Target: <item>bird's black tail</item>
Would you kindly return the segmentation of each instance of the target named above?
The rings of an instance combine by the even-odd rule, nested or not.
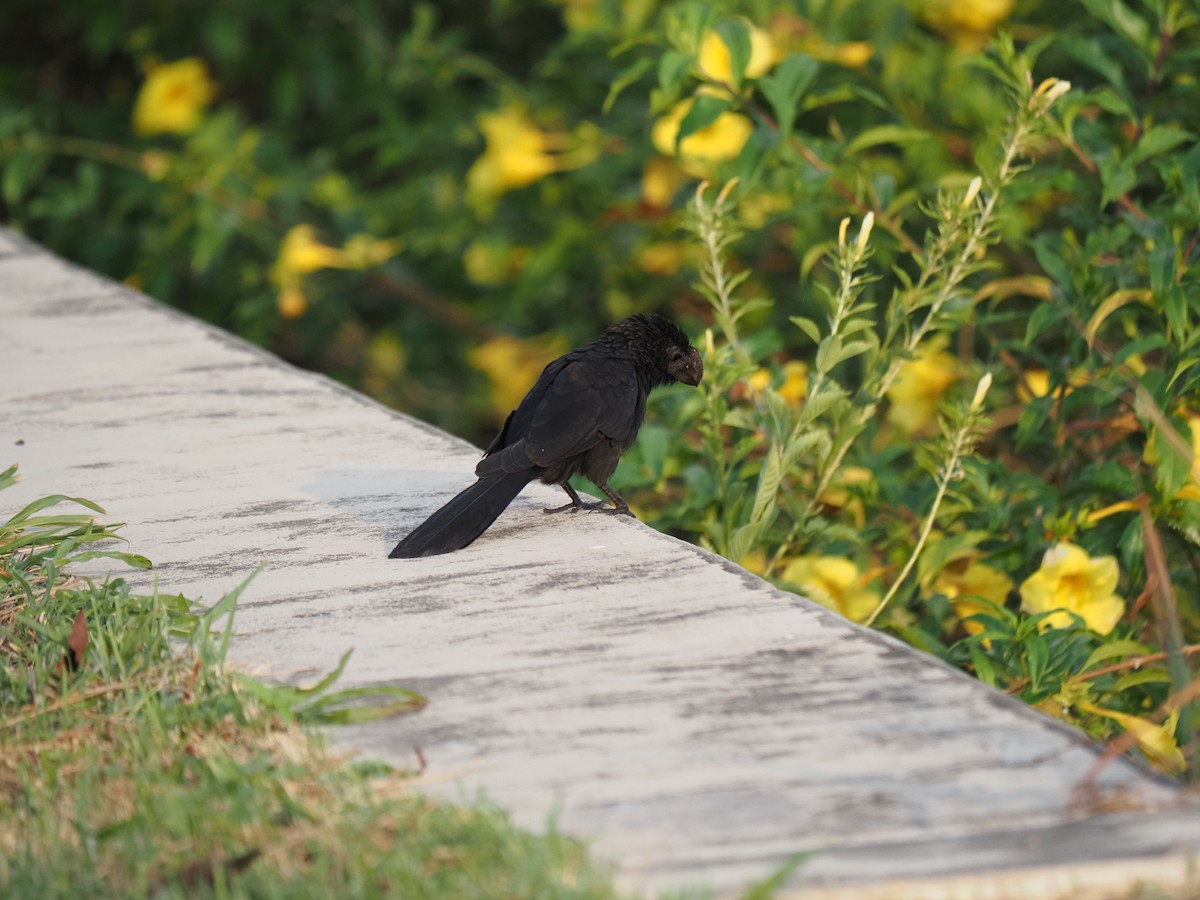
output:
[[[482,478],[452,499],[395,546],[388,558],[415,558],[442,554],[466,547],[482,534],[498,517],[524,487],[537,476],[537,469],[526,469],[519,471]]]

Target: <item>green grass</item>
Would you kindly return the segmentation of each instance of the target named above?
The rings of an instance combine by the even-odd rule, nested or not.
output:
[[[539,836],[515,828],[502,811],[485,804],[463,807],[437,803],[410,790],[408,773],[330,755],[313,725],[417,712],[425,701],[407,690],[335,691],[336,671],[310,689],[268,685],[230,670],[225,656],[240,587],[207,611],[177,594],[137,594],[119,577],[98,583],[70,575],[69,564],[103,555],[137,566],[150,565],[141,557],[110,552],[114,530],[94,523],[100,508],[86,501],[54,495],[30,505],[0,525],[0,891],[3,897],[515,897],[616,897],[608,870],[590,861],[582,845],[552,829]],[[15,482],[15,468],[0,474],[0,491]],[[56,512],[70,502],[83,511]]]

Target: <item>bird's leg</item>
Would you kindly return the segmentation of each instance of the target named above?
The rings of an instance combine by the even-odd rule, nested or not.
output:
[[[566,511],[574,512],[580,509],[588,506],[588,504],[584,504],[578,494],[567,481],[563,481],[560,485],[567,493],[571,499],[571,502],[560,507],[543,509],[544,513],[556,513]]]
[[[546,513],[557,513],[565,511],[575,512],[581,509],[592,511],[598,511],[612,513],[622,513],[632,517],[633,515],[623,498],[605,484],[597,484],[609,499],[606,501],[584,502],[567,481],[559,484],[567,493],[571,499],[571,502],[560,507],[542,510]],[[612,506],[607,505],[610,501]]]
[[[593,505],[584,504],[589,508],[597,509],[604,512],[624,514],[636,518],[622,497],[605,483],[598,483],[597,485],[605,494],[614,506],[608,507],[601,503]]]

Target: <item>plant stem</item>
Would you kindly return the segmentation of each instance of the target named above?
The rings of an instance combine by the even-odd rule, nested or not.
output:
[[[931,533],[949,485],[960,476],[960,460],[973,448],[975,428],[968,419],[958,427],[951,442],[950,452],[939,473],[936,495],[924,522],[916,543],[903,568],[885,595],[863,624],[870,627],[895,595],[914,567]]]

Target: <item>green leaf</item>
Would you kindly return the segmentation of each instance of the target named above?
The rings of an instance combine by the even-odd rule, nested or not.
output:
[[[370,686],[359,688],[350,688],[323,697],[297,711],[299,720],[304,723],[322,725],[343,725],[377,721],[386,718],[419,710],[426,705],[426,699],[416,692],[393,686]],[[370,699],[377,700],[391,697],[390,702],[365,704],[358,701]]]
[[[862,132],[850,142],[846,149],[847,155],[853,155],[867,149],[884,144],[900,144],[929,139],[931,135],[926,130],[909,126],[887,124],[868,129]]]
[[[1065,243],[1060,235],[1043,235],[1036,238],[1031,242],[1039,263],[1051,279],[1056,283],[1059,290],[1065,292],[1072,290],[1073,284],[1071,270],[1064,258]],[[1037,316],[1040,311],[1045,310],[1057,312],[1057,304],[1044,304],[1036,307],[1032,316]],[[1038,333],[1032,328],[1032,318],[1030,327],[1027,331],[1026,344],[1030,343],[1030,334]]]
[[[657,76],[660,88],[667,103],[671,102],[678,96],[681,86],[691,67],[693,60],[691,56],[675,50],[670,50],[663,54],[659,60]]]
[[[655,62],[649,57],[641,57],[625,68],[613,82],[605,99],[602,106],[602,112],[606,114],[610,112],[619,95],[624,89],[638,80],[655,66]],[[660,85],[662,76],[661,61],[660,61]]]
[[[1081,671],[1086,672],[1104,662],[1111,659],[1133,656],[1148,655],[1151,651],[1148,646],[1133,640],[1116,640],[1099,645],[1092,653],[1082,667]]]
[[[1030,690],[1036,692],[1042,689],[1042,680],[1045,674],[1049,660],[1049,648],[1044,638],[1039,634],[1035,633],[1027,638],[1024,644],[1027,669],[1030,681]]]
[[[1172,684],[1172,679],[1167,669],[1157,668],[1148,668],[1132,671],[1122,676],[1114,683],[1114,691],[1120,692],[1132,687],[1148,684]]]
[[[724,555],[735,562],[741,560],[752,548],[757,538],[760,528],[758,523],[752,522],[737,529],[732,538]]]
[[[1061,34],[1056,43],[1071,56],[1075,61],[1097,73],[1109,83],[1118,92],[1119,96],[1103,90],[1092,91],[1087,97],[1107,111],[1133,118],[1134,114],[1127,101],[1130,95],[1119,59],[1107,53],[1099,42],[1091,38],[1076,34]],[[1117,104],[1121,108],[1112,108]]]
[[[1139,354],[1144,354],[1166,347],[1166,339],[1162,333],[1147,335],[1139,339],[1125,343],[1113,357],[1114,365],[1118,365],[1133,356]]]
[[[751,188],[759,183],[772,149],[778,142],[778,137],[774,131],[760,124],[754,131],[744,145],[733,165],[733,171],[741,186]],[[767,305],[773,305],[768,299]]]
[[[1130,104],[1109,90],[1096,90],[1087,95],[1088,99],[1094,101],[1096,105],[1103,110],[1123,117],[1132,121],[1136,116]]]
[[[43,509],[63,503],[74,503],[85,507],[101,514],[105,513],[104,509],[91,501],[84,499],[58,494],[43,497],[31,502],[7,520],[5,526],[24,525],[51,524],[51,520],[29,520],[33,514]],[[91,517],[79,517],[84,521],[89,521]]]
[[[1122,159],[1114,154],[1102,162],[1099,169],[1103,188],[1101,202],[1102,206],[1114,201],[1134,188],[1137,182],[1137,176],[1133,165],[1127,160]]]
[[[795,854],[766,878],[760,881],[750,883],[742,895],[742,900],[774,900],[785,886],[799,867],[816,855],[818,851],[804,851]]]
[[[148,570],[153,567],[151,560],[143,555],[111,551],[88,551],[71,557],[71,562],[81,562],[97,558],[107,558],[117,560],[137,569]]]
[[[1149,159],[1167,152],[1177,146],[1195,140],[1196,135],[1183,129],[1167,125],[1157,125],[1152,127],[1143,134],[1125,161],[1130,165],[1135,166]]]
[[[681,122],[676,139],[676,152],[684,139],[690,135],[712,124],[721,115],[731,107],[732,103],[728,98],[718,97],[707,95],[698,95]]]
[[[784,450],[782,463],[785,473],[802,455],[817,450],[815,454],[819,459],[828,453],[829,438],[826,432],[813,430],[802,432],[793,439],[789,440]]]
[[[835,333],[825,337],[819,344],[814,362],[816,371],[822,373],[828,373],[842,357],[842,341]]]
[[[240,595],[256,576],[266,568],[266,563],[261,563],[255,570],[197,619],[196,627],[191,636],[192,646],[198,646],[202,654],[207,657],[215,650],[215,654],[210,661],[221,662],[225,660],[233,633],[232,623]],[[211,634],[215,622],[223,616],[227,617],[226,627],[222,633],[220,643],[216,648],[212,647]]]
[[[758,86],[772,107],[782,138],[786,141],[792,133],[800,99],[813,83],[819,70],[819,62],[806,55],[794,53],[784,59],[771,74],[759,79]]]
[[[972,665],[979,680],[993,687],[997,687],[997,678],[995,668],[991,660],[984,651],[974,644],[967,647]]]
[[[1189,476],[1193,462],[1192,454],[1186,454],[1176,447],[1176,442],[1172,441],[1161,427],[1154,431],[1153,446],[1157,457],[1156,470],[1156,479],[1162,496],[1168,498],[1175,497]],[[1176,431],[1179,442],[1186,447],[1190,447],[1190,436]]]
[[[761,470],[753,508],[750,519],[753,524],[769,525],[768,512],[774,513],[776,500],[783,475],[782,460],[778,445],[772,442]]]
[[[1168,388],[1172,386],[1182,375],[1196,366],[1200,361],[1200,357],[1190,357],[1180,361],[1177,365],[1168,384]]]
[[[802,330],[814,343],[819,344],[821,337],[820,331],[818,325],[810,319],[798,316],[790,316],[790,321]]]
[[[835,383],[828,379],[823,382],[819,393],[809,396],[801,410],[801,422],[806,424],[819,419],[847,397],[845,390]]]
[[[1149,48],[1150,25],[1119,0],[1081,0],[1084,7],[1096,17],[1105,22],[1141,51],[1146,52]]]
[[[877,347],[878,343],[872,334],[871,339],[848,341],[843,344],[838,362],[844,361],[871,351]]]
[[[728,411],[721,420],[722,424],[726,426],[752,431],[756,430],[760,427],[758,421],[751,410],[740,407]]]
[[[736,89],[741,86],[752,52],[750,33],[745,20],[736,17],[724,19],[717,23],[714,29],[729,50],[731,75],[733,82],[732,87]]]

